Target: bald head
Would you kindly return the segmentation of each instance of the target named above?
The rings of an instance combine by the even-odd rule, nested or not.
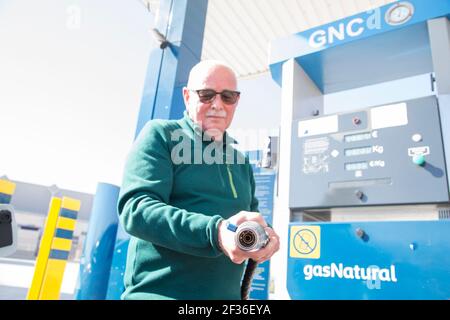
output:
[[[204,60],[193,67],[190,72],[187,87],[183,88],[183,95],[186,108],[191,119],[200,126],[206,132],[215,139],[221,139],[223,134],[230,124],[233,118],[235,109],[239,99],[239,95],[230,105],[230,101],[223,102],[221,95],[216,94],[214,98],[205,102],[200,101],[198,94],[198,90],[208,89],[220,93],[228,91],[237,91],[237,80],[235,72],[223,62],[215,60]]]
[[[233,69],[227,65],[223,62],[218,60],[203,60],[194,66],[190,71],[188,80],[187,87],[191,89],[196,89],[204,83],[208,78],[212,74],[220,73],[222,77],[226,77],[234,83],[232,90],[236,90],[237,84],[236,75]]]

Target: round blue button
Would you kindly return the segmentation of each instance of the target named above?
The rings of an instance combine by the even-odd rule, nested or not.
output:
[[[413,159],[413,161],[416,165],[423,166],[425,163],[426,162],[425,157],[424,155],[414,155],[412,161]]]

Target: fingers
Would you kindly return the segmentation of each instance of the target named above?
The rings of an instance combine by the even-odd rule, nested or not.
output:
[[[274,231],[274,230],[269,227],[266,227],[265,230],[269,238],[267,245],[263,248],[259,250],[254,252],[251,254],[251,258],[259,263],[261,263],[268,260],[278,251],[280,246],[279,237]]]
[[[227,229],[226,221],[220,221],[218,228],[218,245],[222,252],[227,256],[228,256],[231,261],[236,264],[241,264],[249,258],[249,252],[241,250],[236,244],[235,239],[235,233]]]
[[[241,264],[246,260],[247,260],[246,258],[238,257],[234,256],[236,257],[230,257],[230,259],[233,263],[237,264]]]
[[[280,244],[279,237],[272,228],[268,227],[266,227],[265,230],[269,238],[269,240],[264,250],[268,250],[267,251],[272,253],[272,255],[279,250]]]
[[[256,262],[261,263],[262,263],[266,261],[270,260],[271,256],[266,256],[262,257]]]
[[[246,221],[253,221],[263,226],[269,238],[267,245],[262,249],[255,251],[245,251],[240,249],[236,244],[234,238],[234,233],[227,229],[226,224],[221,222],[219,226],[219,233],[218,237],[219,241],[219,245],[224,254],[228,256],[233,263],[240,264],[249,258],[254,260],[259,263],[269,260],[279,249],[279,238],[273,229],[268,226],[262,215],[258,212],[240,211],[240,212],[229,218],[228,221],[237,226]]]
[[[229,219],[233,223],[237,225],[247,221],[254,221],[258,223],[264,227],[267,227],[267,224],[260,212],[240,211],[239,213]]]

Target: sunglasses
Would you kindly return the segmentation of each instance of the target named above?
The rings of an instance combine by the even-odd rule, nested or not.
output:
[[[196,92],[199,98],[200,102],[205,103],[212,103],[214,100],[217,94],[219,94],[223,102],[224,103],[229,105],[234,104],[237,102],[239,95],[240,97],[240,91],[224,90],[221,92],[216,92],[215,90],[211,89],[200,89],[198,90],[189,90]]]

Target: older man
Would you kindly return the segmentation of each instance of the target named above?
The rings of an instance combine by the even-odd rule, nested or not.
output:
[[[244,261],[250,259],[260,262],[267,260],[279,249],[279,240],[277,235],[266,223],[258,210],[258,202],[255,196],[255,185],[252,170],[247,159],[232,146],[236,142],[225,132],[232,120],[240,96],[235,75],[231,68],[218,61],[202,61],[191,70],[187,86],[182,89],[186,110],[181,120],[153,120],[148,122],[135,142],[127,160],[118,207],[121,222],[131,237],[124,280],[125,288],[122,299],[240,299],[240,282],[245,266]],[[255,221],[264,226],[270,240],[263,249],[250,252],[241,250],[236,246],[233,233],[226,228],[226,220],[238,225],[245,221]]]

